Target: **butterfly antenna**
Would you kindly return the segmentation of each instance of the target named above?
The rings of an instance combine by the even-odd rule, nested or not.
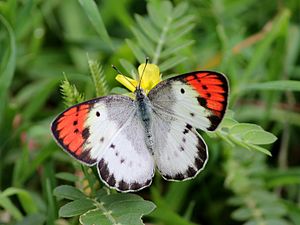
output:
[[[140,88],[140,87],[142,80],[145,70],[146,67],[149,62],[149,57],[146,57],[145,64],[145,65],[142,72],[138,85],[139,90]]]
[[[121,72],[118,68],[113,65],[111,65],[114,70],[116,70],[117,73],[122,75],[134,88],[136,86]]]

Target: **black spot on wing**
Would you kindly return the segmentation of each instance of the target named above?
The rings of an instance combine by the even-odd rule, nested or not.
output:
[[[191,130],[192,128],[192,126],[191,125],[187,123],[186,126],[187,129]]]
[[[99,171],[101,178],[107,182],[108,178],[110,174],[109,175],[109,170],[107,164],[104,160],[105,159],[101,159],[98,165],[99,169]]]
[[[163,177],[167,180],[172,180],[174,178],[170,175],[166,174],[162,174]]]
[[[183,132],[183,134],[185,134],[189,133],[189,132],[192,128],[192,126],[191,125],[187,123],[185,128]]]
[[[89,128],[85,128],[82,132],[82,136],[84,140],[85,138],[85,140],[89,138],[90,135]]]
[[[198,102],[201,106],[206,107],[207,106],[207,102],[206,99],[199,96],[197,98]]]
[[[139,182],[135,182],[131,184],[130,187],[131,190],[137,190],[143,187],[142,184],[138,183]]]
[[[207,151],[206,147],[207,148],[205,144],[201,138],[199,136],[198,140],[197,147],[196,145],[198,152],[198,154],[196,158],[195,157],[195,161],[194,163],[197,169],[199,169],[203,168],[204,165],[207,159]]]
[[[181,173],[179,173],[175,175],[174,180],[181,180],[185,179],[185,176]]]
[[[90,150],[92,149],[84,149],[86,150],[82,151],[80,155],[78,155],[74,154],[75,157],[84,162],[90,165],[96,163],[97,160],[96,159],[92,159],[90,154]],[[71,151],[70,153],[73,155]]]
[[[116,182],[114,175],[115,174],[111,174],[107,181],[108,184],[113,187],[115,186]]]
[[[193,167],[189,166],[186,173],[187,175],[187,177],[194,177],[197,172]]]
[[[123,180],[121,180],[118,184],[118,188],[119,190],[124,191],[129,190],[129,184]]]
[[[222,119],[222,116],[221,118],[215,115],[210,115],[212,116],[208,116],[209,121],[210,119],[211,125],[209,128],[206,128],[210,131],[212,131],[216,129],[220,123]]]

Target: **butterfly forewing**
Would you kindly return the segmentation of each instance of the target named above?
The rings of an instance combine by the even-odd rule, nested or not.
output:
[[[227,107],[228,89],[228,85],[227,78],[223,75],[219,73],[210,71],[198,71],[185,74],[172,78],[171,78],[159,83],[156,87],[149,92],[149,97],[154,107],[161,109],[167,113],[171,114],[172,116],[185,121],[191,124],[196,128],[211,131],[216,129],[220,123],[225,113]]]
[[[86,143],[90,133],[89,128],[86,123],[91,107],[96,103],[93,101],[90,101],[73,106],[66,110],[57,117],[53,122],[51,128],[54,137],[58,144],[66,151],[71,155],[80,161],[91,166],[97,162],[97,158],[91,156],[89,148],[86,148]]]

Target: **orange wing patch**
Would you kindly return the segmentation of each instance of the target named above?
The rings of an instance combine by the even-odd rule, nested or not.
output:
[[[85,126],[85,122],[88,116],[88,114],[92,105],[88,103],[83,103],[78,105],[77,105],[70,108],[64,112],[53,122],[52,127],[52,131],[55,137],[63,148],[72,155],[78,159],[86,163],[90,164],[94,163],[94,160],[90,158],[88,149],[84,149],[84,144],[90,135],[88,127]]]
[[[201,71],[188,74],[184,77],[184,81],[188,84],[192,86],[199,94],[197,98],[200,105],[210,110],[212,114],[209,119],[211,120],[212,126],[207,130],[214,130],[218,125],[221,121],[224,115],[227,106],[228,90],[228,84],[227,80],[224,75],[214,72],[206,71],[200,72]]]

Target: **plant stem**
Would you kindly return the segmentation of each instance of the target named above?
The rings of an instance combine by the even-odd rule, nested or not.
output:
[[[158,64],[159,59],[163,46],[165,42],[166,35],[169,29],[169,27],[173,19],[172,17],[168,17],[166,24],[163,29],[157,46],[155,52],[154,56],[153,57],[153,62],[151,63],[155,64]]]

